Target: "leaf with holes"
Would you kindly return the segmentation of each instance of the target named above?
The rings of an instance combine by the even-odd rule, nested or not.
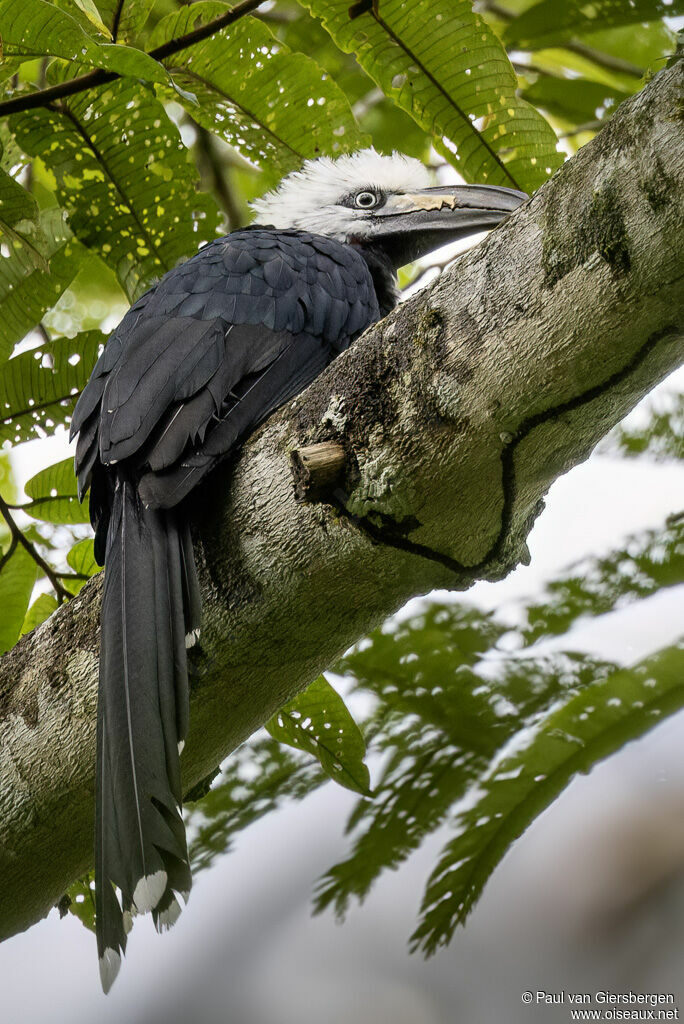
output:
[[[21,544],[13,538],[9,546],[0,558],[0,604],[2,611],[0,618],[0,654],[10,649],[19,637],[37,574],[37,564]]]
[[[45,469],[36,474],[26,483],[24,488],[31,501],[22,506],[22,510],[34,518],[58,524],[89,523],[88,498],[80,503],[77,496],[77,487],[72,458],[68,458]]]
[[[452,805],[473,786],[496,752],[535,713],[595,676],[595,662],[577,663],[564,656],[510,664],[499,660],[485,673],[479,667],[506,629],[490,615],[468,607],[433,605],[423,613],[397,625],[392,631],[375,630],[362,646],[346,655],[336,669],[355,679],[357,687],[371,692],[379,703],[366,727],[375,751],[383,756],[383,769],[371,802],[358,802],[346,828],[356,833],[351,852],[321,878],[316,897],[316,911],[332,905],[340,916],[345,913],[352,897],[362,901],[381,872],[398,867],[444,821]]]
[[[668,714],[684,706],[684,645],[664,649],[633,668],[615,669],[610,675],[583,689],[561,705],[552,707],[498,752],[486,772],[478,779],[477,788],[466,796],[462,809],[454,808],[456,836],[444,849],[428,882],[422,906],[422,919],[412,938],[412,946],[430,954],[449,941],[456,926],[464,921],[492,872],[512,844],[579,772],[587,772],[595,763],[623,746],[627,741],[644,734]]]
[[[675,17],[684,13],[684,3],[680,0],[630,0],[629,4],[621,0],[569,0],[561,4],[554,0],[542,0],[523,12],[507,26],[504,37],[507,46],[514,49],[538,49],[542,47],[559,46],[575,37],[602,30],[660,20],[665,16]]]
[[[366,796],[370,794],[370,775],[364,762],[365,752],[365,740],[341,698],[322,675],[302,693],[286,704],[265,726],[273,738],[301,750],[307,751],[315,756],[328,776],[341,785]]]
[[[92,872],[71,885],[58,905],[60,916],[64,916],[63,906],[70,913],[79,919],[88,930],[95,932],[95,918],[94,873]]]
[[[218,213],[213,197],[196,193],[197,176],[177,130],[158,101],[130,81],[121,80],[69,99],[60,110],[37,109],[12,116],[11,125],[21,146],[28,153],[41,158],[57,178],[57,199],[69,212],[69,225],[84,245],[96,251],[115,272],[131,302],[183,258],[193,255],[201,243],[217,237]]]
[[[360,133],[346,98],[332,79],[309,57],[301,53],[291,53],[283,43],[278,41],[263,23],[253,18],[244,18],[221,32],[163,61],[175,80],[198,98],[199,105],[189,107],[192,117],[209,130],[218,134],[267,171],[271,180],[299,166],[305,158],[337,154],[358,148],[368,141]],[[224,13],[230,8],[226,4],[205,0],[167,16],[156,26],[149,44],[154,48]]]
[[[0,168],[0,258],[7,258],[10,253],[9,244],[17,243],[25,248],[30,262],[45,273],[50,270],[46,259],[31,239],[31,235],[35,233],[38,210],[35,199],[8,174]],[[22,226],[22,221],[31,222]]]
[[[106,339],[99,331],[88,331],[72,339],[62,338],[46,343],[12,358],[0,367],[0,442],[9,441],[15,444],[52,434],[57,426],[68,423],[78,396],[88,379],[99,352]]]
[[[51,594],[43,593],[31,604],[25,616],[21,629],[21,636],[31,631],[47,619],[58,607],[58,603],[55,597]]]
[[[162,65],[143,51],[127,46],[99,42],[85,30],[75,17],[44,0],[4,0],[0,5],[0,34],[2,38],[4,55],[9,58],[30,60],[40,57],[57,57],[93,68],[102,69],[156,83],[168,81],[168,75]]]
[[[0,363],[9,358],[15,344],[40,322],[45,312],[54,305],[80,269],[84,251],[65,228],[60,210],[44,211],[36,222],[24,224],[21,238],[5,236],[0,247]]]
[[[403,108],[432,136],[433,145],[469,181],[508,186],[533,192],[564,159],[556,150],[556,136],[541,114],[517,95],[517,79],[500,40],[479,14],[473,11],[470,0],[415,0],[411,5],[398,0],[362,0],[350,7],[349,0],[300,0],[323,24],[343,51],[354,52],[360,64],[387,95]]]

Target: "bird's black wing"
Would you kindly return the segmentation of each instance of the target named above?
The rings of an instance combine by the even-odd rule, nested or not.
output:
[[[90,510],[96,533],[96,556],[107,563],[102,607],[98,728],[96,851],[97,938],[103,987],[109,989],[126,945],[126,913],[152,911],[158,928],[172,924],[180,909],[176,894],[187,894],[191,881],[182,819],[179,754],[188,726],[188,686],[185,642],[199,628],[200,600],[188,525],[173,508],[205,474],[276,407],[301,390],[379,314],[371,276],[363,258],[352,248],[306,233],[256,229],[238,232],[216,241],[166,276],[130,310],[108,342],[75,409],[71,434],[79,433],[76,462],[80,494],[91,488]]]
[[[109,465],[127,460],[138,467],[141,498],[150,506],[170,507],[180,501],[208,470],[273,409],[306,386],[334,356],[380,316],[367,263],[352,247],[303,232],[254,229],[237,232],[209,245],[188,262],[170,273],[131,309],[109,341],[75,410],[71,433],[80,432],[76,467],[82,492],[89,486],[96,461]]]

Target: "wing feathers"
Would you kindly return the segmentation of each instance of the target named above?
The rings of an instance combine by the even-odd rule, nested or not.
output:
[[[181,501],[199,482],[221,457],[230,452],[244,435],[258,425],[272,411],[297,392],[328,364],[329,352],[319,338],[301,335],[296,339],[288,338],[289,342],[264,369],[241,382],[241,395],[227,403],[227,410],[217,422],[211,425],[202,444],[193,446],[191,453],[182,457],[174,467],[164,472],[154,471],[143,473],[139,483],[139,492],[144,503],[150,507],[169,508]],[[293,373],[292,351],[295,346],[299,373]]]

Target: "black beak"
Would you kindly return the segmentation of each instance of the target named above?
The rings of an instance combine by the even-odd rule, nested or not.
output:
[[[505,187],[481,185],[456,185],[435,187],[400,194],[390,195],[383,206],[373,211],[373,227],[366,240],[383,251],[396,269],[442,246],[473,234],[493,228],[529,198],[525,193]]]

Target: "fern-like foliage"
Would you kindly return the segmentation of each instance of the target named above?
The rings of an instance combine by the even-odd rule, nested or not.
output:
[[[131,302],[181,259],[194,254],[201,243],[217,236],[218,212],[213,198],[196,192],[197,177],[178,132],[160,102],[142,92],[134,81],[120,80],[69,99],[59,110],[40,108],[12,115],[11,126],[21,147],[32,156],[40,158],[56,177],[58,201],[69,213],[69,225],[79,240],[98,255],[113,269]],[[64,78],[64,68],[55,70],[54,78]]]
[[[45,313],[53,307],[79,270],[83,256],[83,249],[70,235],[59,210],[50,209],[43,212],[36,221],[15,221],[15,228],[21,227],[21,231],[5,232],[0,245],[0,364],[10,356],[15,344],[40,322]]]
[[[659,587],[684,583],[681,536],[670,526],[629,538],[622,549],[602,558],[589,559],[581,566],[582,587],[574,571],[552,584],[544,598],[518,610],[516,629],[465,604],[428,605],[423,612],[388,629],[376,630],[334,667],[356,689],[373,698],[374,709],[362,726],[371,751],[382,768],[370,797],[357,802],[346,827],[352,838],[350,853],[323,876],[317,889],[315,909],[332,908],[342,916],[353,900],[363,900],[382,871],[397,868],[428,836],[447,823],[455,830],[428,882],[412,947],[430,953],[446,941],[475,904],[489,876],[514,840],[574,777],[684,704],[684,652],[675,645],[630,668],[571,653],[537,655],[533,643],[552,634],[566,633],[580,617],[598,616],[653,593]],[[283,762],[281,752],[256,739],[259,775],[248,774],[251,743],[242,749],[235,764],[230,761],[209,795],[190,815],[208,839],[210,859],[245,824],[282,799],[303,797],[314,785],[313,775],[300,787],[305,761]],[[277,798],[272,787],[276,778],[281,789]]]
[[[430,954],[449,941],[456,926],[463,922],[484,888],[485,883],[511,844],[565,787],[575,774],[582,772],[662,720],[663,716],[684,707],[684,642],[664,650],[632,668],[595,668],[591,682],[585,678],[575,693],[558,706],[554,704],[541,713],[500,750],[479,779],[475,792],[454,808],[453,826],[457,836],[445,847],[428,882],[421,910],[421,922],[411,938],[412,946]]]
[[[319,910],[333,903],[339,915],[346,910],[351,896],[362,899],[381,870],[398,866],[426,836],[444,822],[453,804],[474,786],[494,756],[533,715],[592,677],[593,665],[576,674],[564,661],[557,666],[549,661],[507,665],[496,673],[484,674],[484,661],[505,629],[489,616],[465,607],[432,605],[427,612],[389,632],[373,632],[364,646],[344,658],[339,668],[353,678],[356,685],[380,697],[380,707],[369,727],[375,746],[389,758],[371,803],[359,805],[348,824],[358,832],[349,858],[334,866],[320,882],[316,905]]]
[[[684,579],[684,518],[674,518],[659,529],[649,530],[627,538],[622,549],[602,557],[589,559],[571,568],[564,577],[549,584],[539,600],[526,607],[526,620],[521,627],[521,636],[526,646],[545,638],[563,635],[583,616],[595,617],[609,612],[617,606],[621,608],[671,587],[680,585]]]
[[[100,42],[84,28],[84,23],[56,6],[43,0],[4,0],[0,7],[0,33],[3,39],[3,50],[8,57],[22,60],[40,57],[57,57],[152,82],[163,82],[167,77],[164,67],[144,52],[131,47]],[[90,21],[85,21],[89,29],[95,28]]]
[[[193,871],[209,866],[217,855],[229,849],[234,837],[242,830],[279,806],[287,799],[302,799],[327,779],[316,759],[301,753],[260,732],[248,743],[239,748],[232,757],[218,785],[210,789],[208,779],[206,787],[200,787],[186,798],[189,802],[200,801],[188,813],[190,859]]]
[[[288,47],[278,41],[264,24],[253,18],[245,19],[164,61],[178,83],[197,99],[197,104],[185,104],[191,116],[207,129],[215,132],[263,168],[269,180],[299,166],[305,158],[350,151],[368,142],[359,131],[346,98],[336,84],[309,56],[289,52]],[[156,26],[149,43],[157,47],[226,12],[228,5],[212,0],[205,0],[167,16]]]
[[[365,0],[350,7],[348,0],[300,0],[323,24],[343,51],[354,52],[359,62],[385,93],[410,114],[430,136],[436,149],[461,172],[466,181],[477,181],[534,191],[563,160],[557,152],[555,134],[537,110],[518,97],[516,77],[503,46],[481,16],[473,11],[469,0],[418,0],[410,5],[399,0]]]
[[[646,422],[640,426],[619,425],[608,437],[602,446],[602,451],[615,452],[628,457],[647,457],[652,460],[661,461],[668,460],[684,460],[684,394],[673,394],[650,405]]]
[[[85,385],[106,336],[91,330],[71,339],[62,338],[51,341],[14,357],[0,367],[0,443],[8,441],[17,444],[50,434],[60,425],[68,423],[79,393]]]

